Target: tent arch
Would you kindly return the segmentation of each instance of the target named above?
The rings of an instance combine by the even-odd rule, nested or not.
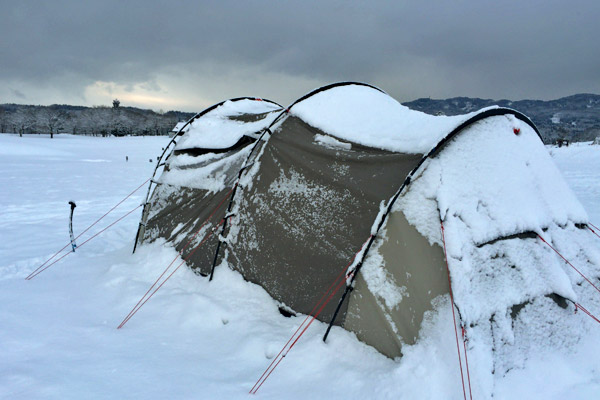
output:
[[[379,88],[375,86],[365,83],[353,81],[342,81],[344,82],[339,82],[326,85],[318,88],[301,97],[292,103],[286,110],[289,110],[297,104],[315,95],[328,90],[339,87],[348,86],[362,86],[374,89],[384,94],[388,94],[386,92]]]
[[[169,152],[167,158],[171,155],[175,153],[175,146],[178,138],[184,134],[189,126],[194,122],[228,102],[234,103],[245,100],[266,102],[282,109],[282,105],[270,100],[256,97],[244,96],[221,101],[206,108],[195,115],[186,122],[173,137],[169,142],[159,157],[153,172],[143,205],[142,213],[136,234],[133,251],[135,251],[139,242],[143,239],[146,227],[150,205],[150,199],[153,189],[156,190],[158,184],[155,178],[160,167],[165,165],[166,160],[165,155]],[[238,142],[234,144],[233,148],[239,148],[250,143],[242,137]],[[228,150],[224,148],[223,152]]]
[[[244,96],[221,101],[210,106],[201,111],[189,119],[175,134],[164,149],[157,161],[157,164],[151,177],[151,182],[144,203],[147,204],[150,196],[152,184],[160,166],[164,166],[163,159],[171,147],[176,144],[176,139],[180,136],[184,134],[186,129],[195,121],[210,112],[221,106],[228,101],[235,102],[243,100],[265,101],[281,108],[283,108],[281,105],[271,100],[248,96]]]
[[[391,323],[391,316],[382,312],[385,306],[374,307],[378,302],[374,295],[368,290],[365,282],[360,273],[365,261],[368,257],[379,234],[390,218],[394,219],[392,236],[402,236],[403,240],[411,244],[412,249],[428,255],[424,266],[424,271],[416,270],[410,271],[422,280],[423,274],[442,276],[443,279],[432,279],[430,289],[433,293],[431,299],[436,295],[445,293],[447,282],[443,276],[443,254],[426,241],[417,231],[417,229],[409,224],[402,212],[391,212],[398,198],[407,188],[423,166],[426,160],[434,157],[441,152],[448,143],[475,123],[494,116],[512,115],[530,126],[541,140],[541,136],[537,128],[529,118],[516,110],[505,108],[491,108],[481,112],[463,122],[446,135],[424,156],[407,176],[401,186],[389,201],[382,216],[378,216],[379,223],[366,244],[366,248],[356,266],[352,278],[338,299],[338,304],[322,340],[326,339],[344,302],[348,301],[349,318],[344,319],[343,326],[356,333],[361,340],[373,344],[381,352],[389,356],[398,356],[402,354],[400,336],[405,343],[413,344],[416,339],[416,333],[413,326],[408,326],[403,319],[396,319]],[[420,321],[426,308],[409,298],[412,322]],[[405,260],[407,255],[395,253],[395,258]],[[375,325],[384,327],[375,331],[368,328]],[[359,300],[366,296],[368,301]],[[395,276],[396,281],[403,277]],[[358,292],[359,299],[354,298]],[[404,229],[397,229],[397,225]],[[361,304],[365,309],[361,311]],[[352,292],[354,296],[348,296]]]
[[[317,94],[334,88],[346,86],[361,86],[370,88],[387,95],[384,91],[372,85],[364,83],[351,81],[344,81],[326,85],[318,88],[299,98],[286,108],[282,110],[280,114],[274,119],[270,125],[263,130],[256,143],[258,145],[266,133],[273,134],[272,129],[278,124],[282,123],[290,114],[290,110],[296,105]],[[212,280],[214,270],[218,262],[221,246],[221,242],[219,242],[216,248],[214,257],[211,269],[210,278]],[[241,178],[243,173],[247,172],[246,165],[254,153],[254,147],[251,152],[239,173],[238,182]],[[229,201],[228,212],[230,211],[235,200],[235,197],[237,193],[237,185],[236,185]],[[220,231],[220,235],[224,235],[227,228],[227,221],[225,221]],[[269,141],[268,140],[263,144],[263,148],[268,146]]]

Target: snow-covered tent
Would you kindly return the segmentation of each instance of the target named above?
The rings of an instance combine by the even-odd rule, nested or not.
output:
[[[150,242],[162,238],[176,247],[194,270],[205,277],[226,266],[240,272],[245,279],[263,287],[287,312],[308,314],[340,274],[346,272],[347,282],[318,315],[318,319],[353,331],[358,338],[391,358],[401,356],[403,346],[417,342],[421,328],[443,304],[448,308],[450,274],[458,318],[471,337],[470,345],[493,349],[478,358],[480,362],[490,362],[490,371],[502,367],[485,354],[501,354],[501,345],[514,346],[518,338],[534,333],[556,338],[555,329],[573,314],[573,302],[590,295],[583,278],[541,241],[540,236],[579,266],[578,270],[598,283],[600,254],[592,248],[586,212],[561,177],[532,122],[516,110],[494,107],[459,116],[433,116],[410,110],[377,88],[359,83],[340,83],[317,89],[284,109],[272,102],[246,98],[221,103],[196,116],[185,133],[178,135],[143,213],[138,242]],[[447,250],[449,275],[446,269],[444,246]]]

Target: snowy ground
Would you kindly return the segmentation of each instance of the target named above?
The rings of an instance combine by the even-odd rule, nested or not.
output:
[[[177,253],[161,243],[143,247],[132,256],[131,252],[139,214],[139,210],[32,280],[23,279],[68,241],[68,200],[76,201],[75,234],[93,222],[149,177],[155,164],[151,162],[168,142],[168,138],[91,138],[59,135],[54,139],[42,136],[20,137],[2,134],[0,138],[0,398],[13,399],[163,399],[246,398],[251,387],[301,322],[302,317],[284,318],[266,292],[224,267],[218,269],[211,284],[182,267],[122,330],[116,327]],[[266,399],[297,398],[460,399],[462,394],[449,306],[444,306],[438,318],[429,323],[419,344],[409,347],[401,360],[390,360],[355,339],[353,335],[339,328],[333,330],[326,345],[320,340],[326,326],[315,322],[256,395]],[[595,334],[573,348],[570,355],[542,352],[523,367],[512,371],[496,382],[496,398],[593,399],[600,393],[600,326]],[[579,145],[550,150],[563,174],[588,211],[591,221],[600,225],[600,146]],[[83,237],[80,242],[141,203],[145,192],[143,188]],[[477,398],[477,382],[473,394]]]

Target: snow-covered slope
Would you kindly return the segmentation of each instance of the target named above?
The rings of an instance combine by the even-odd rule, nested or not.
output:
[[[0,399],[138,399],[178,399],[247,398],[247,393],[304,317],[283,318],[274,302],[260,287],[246,282],[236,273],[220,267],[211,283],[182,267],[122,330],[116,327],[177,253],[162,242],[143,247],[135,254],[131,254],[139,213],[133,214],[32,280],[23,279],[68,241],[68,200],[76,200],[75,233],[93,222],[149,177],[155,164],[149,162],[169,142],[167,138],[85,138],[60,135],[56,138],[0,135],[0,233]],[[431,315],[423,329],[422,338],[415,346],[405,346],[404,358],[392,361],[357,340],[347,331],[335,327],[326,344],[320,341],[326,326],[316,321],[259,391],[258,396],[268,399],[295,398],[460,399],[462,395],[450,306],[441,300],[436,315]],[[547,328],[548,335],[528,349],[521,363],[495,380],[494,398],[566,399],[595,399],[600,391],[600,361],[594,355],[600,353],[600,326],[580,312]],[[550,150],[564,176],[582,202],[592,222],[600,224],[600,207],[595,203],[600,190],[600,146],[579,146]],[[144,194],[142,189],[91,231],[91,235],[138,205]],[[554,348],[552,329],[571,330],[579,340]],[[469,360],[471,371],[489,362],[476,356]],[[600,315],[600,307],[589,310]]]

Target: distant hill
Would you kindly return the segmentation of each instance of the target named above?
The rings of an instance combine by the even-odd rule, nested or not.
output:
[[[64,105],[41,106],[10,104],[0,104],[0,132],[27,133],[60,133],[102,135],[167,135],[178,121],[188,121],[194,114],[177,111],[162,113],[131,107],[91,107]],[[558,139],[565,139],[571,141],[591,141],[600,135],[600,95],[588,94],[578,94],[550,101],[534,100],[514,101],[459,97],[442,100],[425,98],[403,103],[407,107],[430,114],[456,115],[463,114],[494,105],[516,109],[530,117],[539,129],[545,142],[550,144]]]
[[[32,105],[0,104],[0,132],[6,132],[26,134],[37,133],[55,134],[60,133],[95,135],[166,135],[171,131],[177,122],[188,120],[195,114],[177,111],[171,111],[164,113],[157,113],[153,111],[131,107],[91,107],[64,105],[38,106]]]
[[[566,139],[572,141],[588,141],[600,136],[600,95],[590,94],[578,94],[550,101],[534,100],[522,100],[518,101],[482,99],[476,98],[459,97],[442,100],[423,98],[409,102],[403,103],[407,107],[430,114],[456,115],[471,112],[489,106],[496,105],[515,109],[530,117],[540,131],[545,142],[550,143],[560,139]]]

